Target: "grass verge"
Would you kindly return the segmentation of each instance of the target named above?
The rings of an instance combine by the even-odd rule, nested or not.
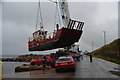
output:
[[[93,57],[101,58],[102,59],[112,62],[119,64],[120,64],[120,60],[119,59],[109,58],[111,57],[106,57],[99,55],[93,55]]]

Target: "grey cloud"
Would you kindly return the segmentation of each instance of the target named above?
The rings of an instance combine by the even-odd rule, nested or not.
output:
[[[94,49],[96,49],[102,46],[103,46],[103,32],[105,29],[107,36],[107,43],[109,43],[115,39],[117,39],[118,33],[118,25],[116,24],[118,24],[117,20],[118,22],[117,9],[117,3],[105,3],[101,2],[97,3],[92,3],[87,2],[83,3],[72,3],[70,4],[71,14],[72,14],[71,17],[73,17],[73,18],[81,20],[85,22],[85,25],[83,29],[84,32],[83,33],[79,43],[82,50],[87,50],[91,51],[92,49],[92,40],[94,43]],[[74,6],[76,7],[73,7]]]
[[[85,25],[83,29],[83,33],[81,38],[78,43],[80,46],[81,50],[86,50],[91,51],[92,40],[93,42],[94,40],[94,47],[95,49],[101,47],[103,44],[103,35],[102,31],[105,30],[107,34],[107,43],[108,43],[117,38],[118,33],[117,18],[117,8],[116,4],[118,3],[105,3],[85,2],[79,3],[81,2],[69,2],[69,7],[71,18],[74,19],[82,21],[86,22],[85,23]],[[20,54],[29,53],[27,47],[27,45],[28,37],[32,36],[32,34],[35,30],[36,19],[37,13],[37,9],[38,3],[34,2],[18,2],[20,3],[14,2],[4,2],[2,6],[2,20],[3,22],[2,28],[3,33],[2,38],[3,47],[2,45],[3,50],[3,54]],[[51,33],[54,29],[55,8],[55,4],[54,4],[50,2],[42,2],[41,5],[43,21],[45,30],[47,30]],[[56,51],[57,49],[55,50],[39,52],[42,53],[47,53]]]

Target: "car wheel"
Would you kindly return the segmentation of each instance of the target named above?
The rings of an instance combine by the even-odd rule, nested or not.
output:
[[[74,68],[73,71],[74,72],[77,70]]]
[[[35,62],[32,62],[31,65],[35,65]]]

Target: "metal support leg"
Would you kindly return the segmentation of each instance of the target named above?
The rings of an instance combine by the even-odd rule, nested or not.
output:
[[[1,65],[1,71],[0,80],[2,80],[3,76],[3,65],[2,61],[0,61]]]

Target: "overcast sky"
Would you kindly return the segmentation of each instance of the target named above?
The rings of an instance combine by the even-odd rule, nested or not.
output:
[[[109,43],[118,38],[118,7],[117,2],[69,2],[69,6],[70,16],[72,19],[77,19],[75,20],[83,21],[85,24],[83,29],[83,33],[78,43],[76,43],[80,45],[80,49],[84,51],[87,50],[87,51],[91,51],[92,49],[92,40],[94,43],[94,50],[104,45],[103,38],[103,31],[106,31],[107,41],[107,43]],[[3,2],[2,5],[2,51],[3,55],[9,55],[13,54],[17,55],[22,54],[29,53],[27,45],[28,38],[30,37],[35,30],[36,19],[37,13],[38,3],[34,2]],[[44,29],[50,31],[48,32],[52,32],[54,30],[54,26],[55,8],[55,4],[54,4],[50,2],[43,2],[41,3],[42,13],[43,19]],[[39,53],[48,53],[57,51],[55,50],[50,50],[52,51],[48,51],[36,52]]]

